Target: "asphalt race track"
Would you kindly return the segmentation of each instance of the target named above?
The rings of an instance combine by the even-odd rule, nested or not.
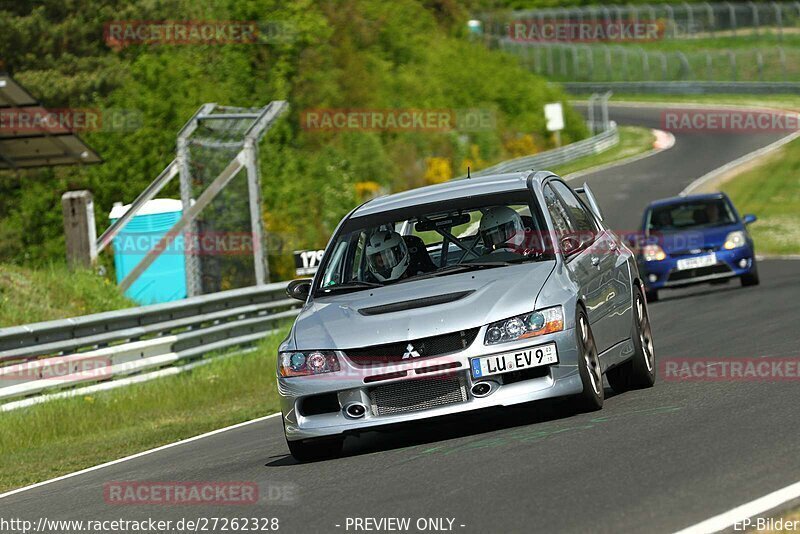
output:
[[[287,453],[280,416],[0,499],[3,517],[63,519],[171,519],[207,517],[278,517],[282,533],[345,532],[346,518],[410,517],[454,519],[454,532],[674,532],[800,480],[800,450],[797,383],[787,382],[680,382],[659,380],[653,389],[614,395],[609,388],[602,412],[575,415],[563,401],[529,405],[502,412],[487,412],[404,427],[391,434],[371,434],[347,440],[343,458],[298,466]],[[658,358],[797,357],[800,262],[774,260],[760,263],[761,286],[742,290],[737,282],[662,293],[662,301],[650,305]],[[677,194],[694,179],[719,166],[779,138],[780,134],[676,134],[676,146],[659,154],[586,177],[614,229],[634,230],[644,205],[651,199]],[[254,506],[123,506],[106,504],[102,491],[105,481],[256,481],[268,499]],[[611,116],[619,123],[658,127],[661,113],[656,109],[614,107]],[[266,487],[291,489],[293,493],[285,500],[271,501]]]

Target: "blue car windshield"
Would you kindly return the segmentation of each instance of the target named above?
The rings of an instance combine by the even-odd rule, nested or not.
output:
[[[708,227],[723,226],[737,223],[737,219],[729,203],[723,198],[716,199],[697,200],[671,204],[651,208],[648,213],[646,223],[647,232],[671,232]]]

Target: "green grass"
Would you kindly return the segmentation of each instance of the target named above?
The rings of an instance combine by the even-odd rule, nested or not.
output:
[[[652,150],[654,137],[651,131],[646,128],[627,126],[621,126],[619,129],[620,141],[617,145],[603,152],[585,157],[549,170],[557,173],[563,176],[578,171],[631,157]]]
[[[722,190],[729,194],[740,213],[753,213],[760,219],[750,227],[758,252],[762,254],[800,254],[800,140],[795,140],[772,154],[758,166],[748,170],[722,185]]]
[[[64,318],[136,306],[134,302],[124,297],[118,287],[107,279],[87,270],[70,271],[64,266],[53,265],[39,269],[28,268],[7,264],[0,264],[0,327]]]
[[[280,332],[263,341],[254,352],[216,361],[183,374],[83,397],[50,401],[40,405],[0,414],[0,492],[51,478],[219,428],[276,412],[279,408],[275,376],[277,347],[289,329],[285,326]]]

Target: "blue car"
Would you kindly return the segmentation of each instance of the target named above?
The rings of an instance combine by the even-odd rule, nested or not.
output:
[[[645,279],[647,300],[657,301],[659,289],[680,287],[701,283],[726,283],[729,279],[739,277],[742,286],[753,286],[759,283],[753,240],[747,230],[747,226],[757,220],[755,215],[740,216],[728,196],[723,193],[715,193],[668,198],[652,202],[646,209],[643,216],[642,233],[638,236],[637,255],[640,271]]]

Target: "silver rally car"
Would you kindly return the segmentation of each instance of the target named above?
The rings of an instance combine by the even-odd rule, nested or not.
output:
[[[552,172],[533,171],[453,181],[374,199],[354,209],[338,225],[313,280],[294,280],[287,289],[288,294],[305,302],[287,339],[280,345],[277,372],[285,434],[291,454],[300,462],[341,453],[344,436],[385,425],[557,397],[572,397],[580,410],[600,410],[604,401],[603,374],[615,391],[652,386],[655,380],[654,351],[643,286],[633,254],[603,223],[601,212],[587,185],[574,191]]]

